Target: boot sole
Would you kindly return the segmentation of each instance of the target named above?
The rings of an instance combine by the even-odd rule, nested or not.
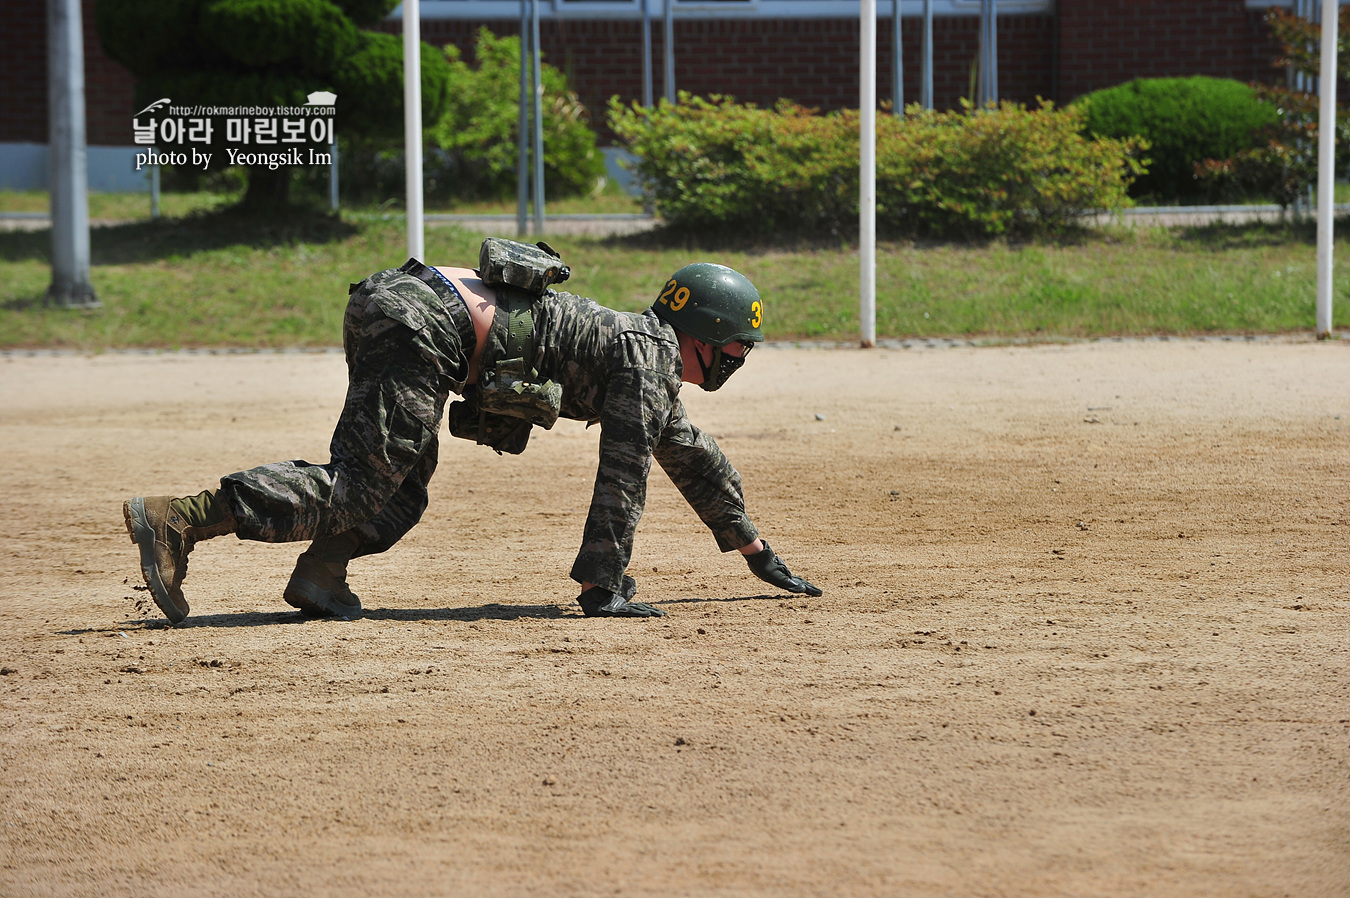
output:
[[[349,621],[361,618],[364,614],[360,605],[350,606],[338,602],[330,592],[303,578],[292,576],[283,594],[283,598],[288,604],[304,613],[313,615],[338,617]]]
[[[145,581],[156,604],[171,622],[179,623],[186,619],[187,613],[176,605],[171,599],[167,588],[159,574],[155,549],[156,540],[154,530],[150,524],[144,508],[144,499],[139,497],[124,501],[124,518],[130,540],[139,547],[141,570]]]

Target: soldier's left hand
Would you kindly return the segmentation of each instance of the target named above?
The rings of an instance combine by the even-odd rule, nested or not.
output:
[[[775,586],[793,593],[815,596],[822,596],[822,590],[804,579],[794,576],[783,561],[772,550],[767,541],[763,541],[764,548],[760,552],[744,556],[752,572],[760,579]]]

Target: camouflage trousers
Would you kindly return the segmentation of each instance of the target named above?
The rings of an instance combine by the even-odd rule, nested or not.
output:
[[[324,465],[298,460],[267,464],[221,478],[222,490],[238,522],[238,538],[272,542],[305,541],[354,529],[361,540],[356,556],[386,551],[419,521],[428,503],[427,487],[438,460],[438,430],[449,393],[461,393],[475,339],[472,321],[463,300],[440,275],[412,260],[403,267],[380,272],[352,287],[344,319],[344,345],[349,377],[345,403],[330,443],[330,461]]]

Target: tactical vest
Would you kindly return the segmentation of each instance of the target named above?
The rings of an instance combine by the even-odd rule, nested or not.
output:
[[[466,387],[463,398],[450,406],[447,415],[451,435],[489,446],[500,453],[520,454],[527,444],[531,427],[536,424],[549,430],[557,420],[561,405],[561,386],[552,380],[542,379],[532,364],[535,356],[533,303],[553,285],[569,278],[570,270],[551,247],[541,242],[534,247],[498,238],[487,238],[481,246],[478,273],[483,282],[496,288],[497,308],[482,356],[477,384]]]

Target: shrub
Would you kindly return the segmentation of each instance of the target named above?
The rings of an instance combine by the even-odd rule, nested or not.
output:
[[[1134,183],[1131,195],[1171,200],[1195,195],[1202,190],[1195,177],[1194,165],[1206,159],[1225,159],[1256,145],[1258,132],[1274,123],[1278,116],[1275,107],[1259,98],[1250,86],[1231,80],[1199,76],[1187,78],[1140,79],[1088,94],[1071,104],[1086,107],[1085,128],[1090,136],[1116,138],[1139,136],[1149,143],[1148,172]]]
[[[1060,231],[1086,210],[1118,208],[1127,203],[1126,188],[1141,169],[1133,157],[1141,145],[1137,140],[1089,139],[1082,135],[1082,110],[1005,103],[993,110],[936,113],[910,107],[907,117],[879,116],[877,140],[878,228],[884,234],[950,234],[977,235]],[[610,125],[638,158],[637,173],[652,194],[659,212],[674,226],[701,231],[713,228],[754,236],[856,233],[858,213],[859,121],[856,109],[821,116],[783,100],[771,111],[715,95],[707,100],[681,93],[679,105],[662,102],[651,110],[610,101]]]
[[[484,28],[478,34],[474,66],[462,60],[456,47],[446,46],[453,88],[445,115],[430,131],[430,140],[445,151],[446,178],[459,182],[448,186],[454,196],[500,198],[514,195],[516,189],[519,103],[520,43],[517,37],[497,37]],[[562,73],[545,63],[542,70],[546,197],[574,195],[594,189],[604,174],[604,159],[596,145],[596,135],[588,124],[588,113]]]

